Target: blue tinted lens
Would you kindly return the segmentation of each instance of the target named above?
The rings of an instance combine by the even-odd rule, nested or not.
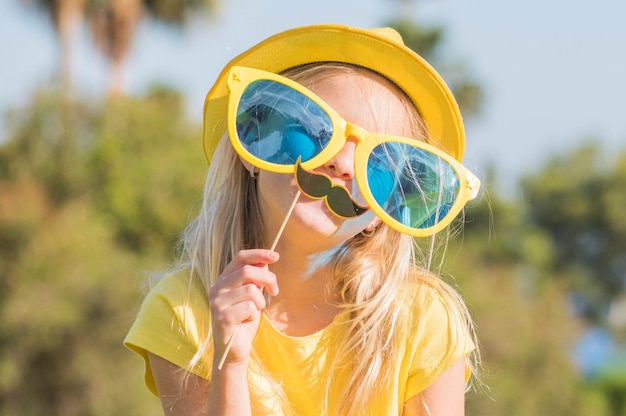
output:
[[[259,80],[251,83],[242,94],[237,110],[236,129],[240,142],[252,155],[269,162],[282,165],[294,165],[299,156],[303,162],[319,154],[328,143],[332,135],[332,124],[330,119],[323,109],[309,98],[297,91],[278,82],[267,80]]]
[[[387,142],[377,146],[369,156],[367,167],[367,181],[374,198],[380,207],[395,220],[408,227],[419,229],[428,228],[436,224],[441,218],[445,217],[458,197],[459,185],[459,179],[455,169],[448,163],[436,155],[427,151],[407,144]]]

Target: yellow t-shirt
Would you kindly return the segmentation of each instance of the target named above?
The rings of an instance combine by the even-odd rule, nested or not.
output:
[[[196,279],[190,279],[188,271],[165,276],[147,295],[136,319],[124,341],[125,346],[145,358],[145,379],[147,386],[154,394],[158,395],[148,359],[148,351],[186,370],[192,358],[199,349],[210,327],[209,308],[203,285]],[[419,298],[410,316],[410,328],[419,328],[419,331],[409,331],[404,344],[399,346],[393,369],[392,379],[388,381],[385,395],[374,402],[367,413],[374,415],[401,415],[403,403],[429,386],[440,374],[473,349],[473,344],[465,329],[456,328],[451,324],[446,307],[435,290],[427,285],[420,285]],[[328,356],[335,350],[337,341],[341,336],[345,314],[339,314],[328,327],[312,335],[301,337],[293,337],[281,334],[263,313],[253,347],[263,362],[264,368],[280,382],[295,414],[320,416],[326,381],[329,374],[324,365]],[[208,363],[202,363],[188,370],[201,377],[210,380],[211,368]],[[329,397],[330,415],[336,404],[336,398]],[[264,383],[257,377],[260,387]]]

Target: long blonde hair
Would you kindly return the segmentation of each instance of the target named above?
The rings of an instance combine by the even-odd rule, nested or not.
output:
[[[406,289],[413,283],[426,282],[437,290],[451,313],[451,324],[468,331],[474,337],[472,322],[463,301],[451,287],[433,273],[428,272],[432,255],[420,251],[412,238],[381,224],[371,235],[358,235],[344,243],[333,259],[333,282],[335,291],[340,295],[340,305],[348,316],[343,334],[337,345],[337,352],[331,359],[331,368],[337,371],[346,371],[351,375],[339,396],[337,415],[364,414],[369,405],[384,391],[391,373],[393,359],[397,353],[395,349],[407,323],[406,308],[400,307],[416,296]],[[263,224],[259,213],[255,182],[244,168],[226,136],[218,145],[209,168],[201,212],[187,228],[183,238],[183,263],[188,266],[193,274],[201,279],[207,291],[239,250],[250,248],[265,247]],[[288,70],[284,75],[307,86],[323,77],[341,72],[371,71],[345,64],[331,63],[318,63]],[[281,387],[269,374],[264,373],[261,359],[253,352],[249,362],[255,372],[262,374],[268,379],[284,413],[289,413],[289,407]],[[420,140],[427,140],[426,128],[414,105],[406,98],[406,111],[413,116],[412,135]],[[209,335],[189,366],[210,360],[212,355],[212,339]],[[326,380],[326,399],[324,405],[324,414],[328,414],[328,398],[337,391],[333,376]],[[251,384],[251,400],[255,413],[264,413],[262,407]],[[226,130],[224,125],[215,125],[216,129]],[[423,264],[422,268],[415,267],[418,261]]]

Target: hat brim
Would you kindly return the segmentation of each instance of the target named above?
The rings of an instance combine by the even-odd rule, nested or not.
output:
[[[419,55],[404,45],[396,32],[388,29],[367,30],[343,25],[315,25],[296,28],[272,36],[231,60],[222,71],[206,97],[204,108],[204,120],[203,143],[206,157],[210,162],[218,142],[226,131],[225,118],[228,102],[227,74],[232,66],[244,66],[279,73],[291,68],[315,62],[341,62],[365,67],[381,74],[393,82],[408,95],[422,116],[428,130],[430,142],[461,162],[464,153],[465,141],[462,117],[453,95],[440,75]]]

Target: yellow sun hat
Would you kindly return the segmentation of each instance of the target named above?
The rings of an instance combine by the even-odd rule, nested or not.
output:
[[[259,43],[231,60],[222,71],[205,98],[203,142],[205,154],[209,163],[218,143],[226,131],[226,118],[228,99],[227,74],[232,66],[243,66],[278,73],[301,65],[318,62],[338,62],[356,65],[370,69],[384,76],[393,82],[409,96],[423,118],[430,136],[430,142],[461,162],[464,153],[465,139],[462,117],[455,99],[441,76],[420,56],[404,44],[400,35],[391,28],[364,29],[336,24],[325,24],[300,27],[281,32]]]

